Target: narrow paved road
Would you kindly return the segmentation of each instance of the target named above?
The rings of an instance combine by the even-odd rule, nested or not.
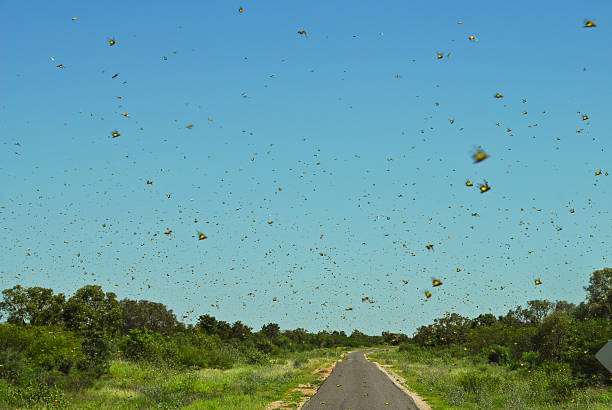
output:
[[[364,352],[354,352],[347,355],[345,359],[337,363],[331,374],[323,383],[317,392],[309,401],[304,404],[303,409],[308,410],[318,409],[327,410],[333,409],[346,410],[411,409],[417,409],[411,398],[401,390],[382,372],[376,366],[365,359]]]

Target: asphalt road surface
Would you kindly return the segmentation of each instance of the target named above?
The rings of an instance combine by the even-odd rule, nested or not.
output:
[[[309,401],[304,404],[303,409],[311,410],[316,409],[329,410],[333,409],[344,410],[413,409],[418,410],[411,398],[401,390],[382,372],[376,366],[365,359],[364,352],[354,352],[348,354],[345,359],[337,363],[329,377],[325,380],[316,393]]]

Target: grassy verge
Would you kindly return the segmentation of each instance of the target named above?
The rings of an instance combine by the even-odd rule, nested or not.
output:
[[[531,370],[524,368],[513,370],[505,366],[490,365],[478,357],[472,356],[458,357],[439,351],[415,348],[407,351],[390,350],[377,352],[369,355],[370,359],[384,365],[392,365],[393,369],[406,379],[407,386],[417,393],[435,409],[468,409],[479,408],[530,409],[612,409],[612,389],[604,387],[580,389],[572,378],[566,372],[537,369]]]
[[[300,386],[310,386],[316,389],[321,382],[316,370],[328,367],[339,358],[343,350],[319,349],[314,351],[288,354],[282,358],[274,360],[271,364],[262,366],[242,365],[226,370],[216,369],[180,370],[144,363],[136,363],[124,361],[112,361],[110,375],[105,377],[94,387],[66,397],[63,404],[68,408],[91,409],[122,409],[177,408],[200,409],[265,409],[268,404],[281,399],[287,407],[296,407],[302,397],[302,392],[294,390]]]

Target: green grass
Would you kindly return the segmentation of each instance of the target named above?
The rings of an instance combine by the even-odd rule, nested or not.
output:
[[[397,349],[378,352],[368,355],[371,360],[392,365],[395,371],[405,378],[407,386],[417,393],[435,409],[472,409],[476,408],[533,409],[612,409],[612,389],[603,387],[583,390],[578,389],[571,376],[562,370],[546,372],[540,369],[530,370],[524,368],[512,370],[505,366],[490,365],[475,356],[456,357],[431,350],[414,348],[400,353]]]
[[[319,349],[314,351],[289,354],[264,366],[242,365],[226,370],[216,369],[180,370],[143,363],[136,363],[124,361],[113,361],[108,375],[91,388],[68,396],[63,404],[68,408],[91,409],[133,409],[166,408],[208,409],[265,409],[268,403],[281,400],[288,404],[293,402],[296,407],[302,396],[300,392],[293,391],[301,384],[317,387],[321,383],[319,374],[313,374],[315,370],[327,367],[339,358],[343,350]]]

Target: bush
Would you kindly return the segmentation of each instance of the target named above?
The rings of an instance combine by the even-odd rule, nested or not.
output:
[[[491,363],[504,364],[508,363],[509,355],[508,349],[505,346],[495,345],[490,346],[490,351],[488,355],[488,361]]]
[[[546,373],[546,377],[548,390],[552,396],[557,401],[565,401],[573,396],[577,388],[577,381],[573,378],[571,370],[568,364],[564,363],[547,363],[541,367],[541,371]]]
[[[562,352],[563,360],[569,363],[573,373],[578,376],[586,382],[609,382],[609,374],[605,368],[601,365],[593,355],[612,338],[612,321],[601,319],[589,319],[587,320],[575,321],[573,327],[568,349]]]
[[[223,351],[218,351],[210,351],[207,356],[206,367],[213,368],[224,369],[228,369],[232,368],[236,361],[232,355],[227,352]]]
[[[523,352],[521,356],[521,363],[523,363],[523,367],[527,367],[531,368],[535,366],[539,359],[539,356],[537,352]]]
[[[53,327],[0,324],[0,378],[8,380],[17,387],[25,388],[31,383],[74,389],[90,386],[102,373],[105,358],[86,356],[84,350],[91,347],[83,339],[72,332],[63,330]],[[33,390],[31,386],[19,394]]]
[[[160,348],[164,341],[162,336],[158,333],[147,330],[140,330],[136,329],[131,331],[119,341],[119,347],[125,358],[132,360],[146,360],[156,362],[160,362],[167,359],[162,357]]]
[[[294,350],[297,352],[302,352],[309,351],[314,349],[314,346],[308,343],[301,343],[295,345]]]
[[[26,361],[25,357],[19,352],[17,352],[10,348],[0,352],[0,378],[1,378],[13,381],[18,381],[26,377],[28,373],[34,373],[33,369],[30,369],[30,365]]]
[[[82,344],[82,350],[85,356],[84,358],[77,361],[77,368],[92,378],[96,379],[107,373],[110,366],[111,346],[111,342],[107,337],[105,333],[99,330],[91,329],[80,332],[83,339]]]
[[[157,364],[163,364],[173,366],[196,368],[215,368],[228,369],[238,362],[245,362],[251,364],[264,364],[268,362],[268,356],[254,348],[246,348],[241,350],[224,343],[219,340],[218,336],[209,336],[198,333],[190,334],[178,333],[171,338],[165,338],[161,334],[146,330],[132,330],[129,334],[122,337],[118,344],[125,358],[134,361],[145,361]]]
[[[188,344],[181,344],[174,346],[176,347],[175,356],[176,363],[177,363],[183,366],[195,368],[203,368],[207,367],[206,355],[202,354],[202,350],[195,346]]]
[[[269,364],[269,356],[264,353],[254,348],[247,348],[243,353],[244,359],[247,364],[256,365],[264,365]]]

